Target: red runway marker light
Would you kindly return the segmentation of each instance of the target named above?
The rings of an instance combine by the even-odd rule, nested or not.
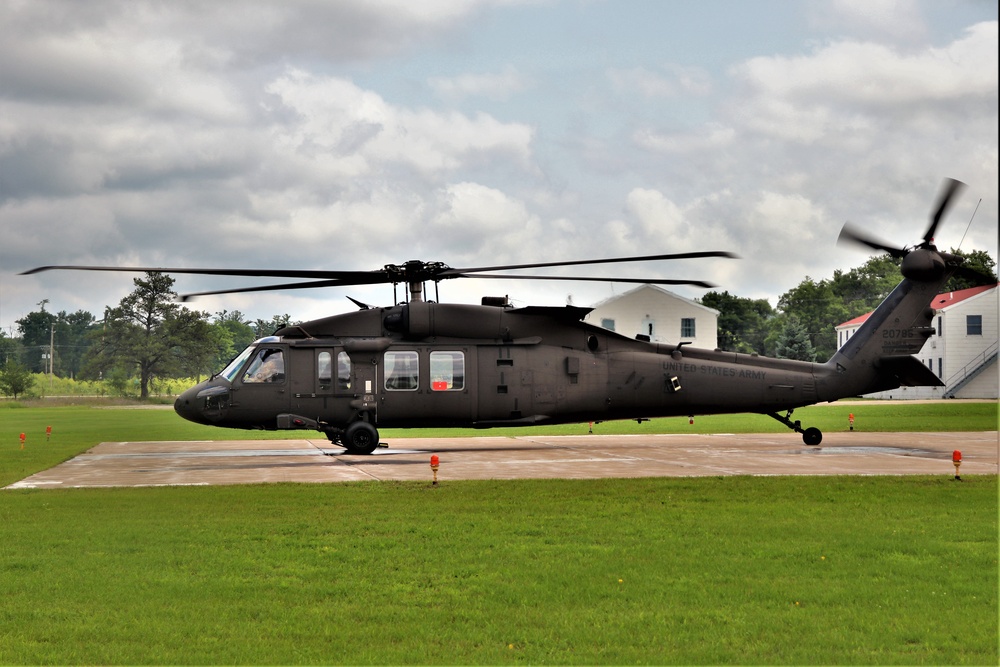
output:
[[[430,461],[430,466],[433,472],[433,485],[437,485],[438,481],[437,479],[437,475],[440,463],[439,457],[436,455],[432,455]]]
[[[46,430],[46,439],[49,440],[51,436],[52,432],[52,427],[47,425]]]
[[[26,438],[26,434],[22,432],[21,434],[20,432],[20,445],[21,449],[24,449],[25,442]]]
[[[954,450],[952,460],[953,458],[953,462],[961,462],[962,460],[962,455],[960,450]]]

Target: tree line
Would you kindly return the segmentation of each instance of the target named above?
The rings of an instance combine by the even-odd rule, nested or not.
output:
[[[213,314],[187,309],[176,302],[177,296],[173,289],[174,279],[160,272],[147,272],[144,276],[133,279],[135,289],[116,306],[106,308],[102,321],[86,311],[52,313],[46,310],[47,299],[42,301],[39,309],[16,321],[20,336],[12,338],[0,331],[0,393],[15,397],[29,391],[35,374],[51,374],[63,378],[104,381],[111,389],[125,395],[127,386],[136,385],[140,399],[149,398],[151,384],[158,379],[199,377],[221,369],[240,351],[255,340],[287,325],[290,320],[288,314],[250,321],[239,311],[224,311]]]
[[[139,398],[148,398],[153,380],[200,377],[218,371],[250,343],[289,324],[288,314],[250,321],[239,311],[206,312],[190,310],[177,304],[173,278],[157,271],[132,279],[136,288],[115,307],[106,307],[102,321],[85,311],[52,313],[46,310],[47,300],[41,301],[39,309],[16,321],[20,337],[9,337],[0,330],[0,393],[15,397],[29,392],[36,373],[83,380],[102,380],[116,391],[137,383]],[[700,303],[718,311],[718,347],[723,350],[810,361],[827,359],[836,351],[836,325],[873,310],[901,280],[900,260],[882,254],[849,271],[835,271],[833,278],[816,281],[808,277],[780,297],[775,308],[767,300],[738,297],[726,291],[706,293]],[[985,251],[960,252],[953,249],[952,253],[966,257],[966,265],[984,275],[980,284],[996,283],[995,263]],[[944,291],[955,291],[976,285],[965,279],[953,277]]]

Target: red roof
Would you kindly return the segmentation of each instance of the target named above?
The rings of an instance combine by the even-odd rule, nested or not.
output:
[[[929,305],[938,310],[948,308],[977,295],[996,288],[1000,283],[996,284],[980,286],[957,291],[942,293],[933,298]],[[836,328],[843,327],[856,326],[861,324],[867,320],[871,312],[865,314],[840,324]]]

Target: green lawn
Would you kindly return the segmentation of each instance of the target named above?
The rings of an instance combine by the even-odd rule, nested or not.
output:
[[[532,664],[997,664],[998,478],[963,475],[963,483],[940,477],[757,477],[451,482],[437,486],[412,483],[0,491],[0,664]],[[7,483],[84,451],[101,440],[194,439],[249,435],[197,427],[164,410],[0,407],[0,477]],[[996,424],[996,403],[980,414],[974,404],[954,403],[946,411],[910,405],[899,416],[851,408],[857,418],[913,424],[914,430],[950,430],[939,419]],[[598,425],[604,428],[690,428],[685,419]],[[743,415],[717,425],[722,432],[753,419]],[[831,421],[840,424],[840,406],[826,406]],[[25,449],[19,449],[19,432],[29,435]],[[52,440],[45,442],[45,425],[53,425]]]

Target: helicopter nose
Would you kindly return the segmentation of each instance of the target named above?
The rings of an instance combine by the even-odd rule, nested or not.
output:
[[[198,404],[197,395],[199,387],[194,387],[185,391],[175,400],[174,409],[177,414],[187,420],[198,423],[204,423]]]
[[[201,424],[212,424],[218,422],[228,404],[229,390],[228,386],[214,385],[207,386],[202,383],[183,392],[175,401],[174,409],[177,414],[187,420]]]

